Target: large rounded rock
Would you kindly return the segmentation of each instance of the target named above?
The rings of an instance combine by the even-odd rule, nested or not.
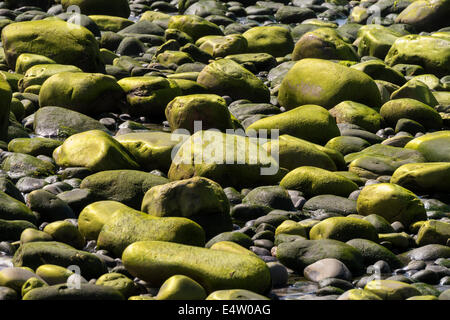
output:
[[[421,136],[412,140],[405,145],[405,148],[419,151],[428,162],[450,162],[450,131],[438,131]]]
[[[352,276],[345,264],[340,261],[336,259],[331,258],[327,258],[318,261],[306,267],[304,271],[305,278],[311,281],[318,282],[325,279],[330,278],[343,279],[351,282]]]
[[[63,144],[54,151],[53,157],[58,165],[64,167],[84,167],[94,171],[99,171],[123,169],[137,169],[139,166],[125,148],[118,142],[106,133],[98,130],[93,130],[73,135],[66,140]]]
[[[45,56],[53,60],[58,63],[77,66],[86,72],[100,72],[104,71],[104,64],[101,58],[99,48],[93,34],[86,28],[59,20],[39,20],[13,23],[2,29],[2,41],[7,62],[10,68],[14,70],[17,58],[23,53],[31,53]]]
[[[380,245],[375,242],[365,239],[353,239],[347,242],[347,244],[355,248],[362,255],[365,267],[366,266],[372,265],[378,261],[382,260],[388,263],[390,267],[394,269],[403,267],[402,261],[393,253],[388,249]]]
[[[64,65],[58,64],[52,63],[54,64],[38,64],[31,67],[26,71],[23,78],[18,81],[18,87],[20,91],[25,92],[28,87],[41,86],[47,79],[56,74],[64,72],[83,72],[80,68],[70,65]],[[20,57],[24,55],[22,54]]]
[[[324,145],[330,139],[340,135],[339,130],[334,119],[327,110],[320,106],[316,105],[304,105],[278,115],[274,115],[257,121],[247,127],[247,133],[251,130],[259,130],[264,129],[268,130],[275,129],[279,130],[280,135],[289,135],[315,143]]]
[[[348,123],[357,125],[371,132],[375,133],[380,129],[382,118],[378,112],[371,108],[365,105],[351,101],[343,101],[331,109],[329,111],[332,116],[336,118],[336,123]]]
[[[449,26],[447,18],[450,13],[450,1],[446,0],[419,0],[412,3],[398,15],[394,22],[413,26],[418,31],[435,31],[441,28]]]
[[[450,249],[448,246],[437,244],[431,244],[429,245],[425,245],[421,247],[414,249],[408,251],[398,255],[398,258],[406,264],[414,260],[433,261],[439,258],[450,258]]]
[[[25,204],[11,197],[2,191],[0,191],[0,219],[7,220],[24,220],[29,221],[33,223],[37,222],[36,216],[33,213]]]
[[[245,53],[247,49],[247,41],[242,35],[238,34],[231,34],[231,35],[212,37],[206,37],[207,39],[198,47],[202,50],[210,54],[213,58],[224,57],[235,54]],[[198,41],[202,41],[202,38],[198,40]]]
[[[419,198],[412,192],[398,185],[387,183],[381,183],[367,186],[362,190],[357,200],[357,205],[358,213],[365,216],[372,214],[376,214],[381,216],[391,223],[397,221],[401,221],[406,227],[417,221],[426,220],[427,216],[423,205]]]
[[[0,219],[0,241],[18,241],[20,238],[23,231],[29,228],[35,229],[37,227],[33,223],[23,220],[8,220]]]
[[[434,191],[450,193],[450,163],[446,162],[437,162],[433,163],[418,163],[406,164],[398,168],[392,175],[390,182],[396,184],[413,191],[421,191],[423,192]]]
[[[82,14],[87,15],[93,15],[97,14],[104,15],[117,16],[127,18],[130,16],[130,8],[127,0],[98,0],[94,1],[90,0],[61,0],[64,10],[66,10],[72,6],[76,6],[80,9]]]
[[[292,52],[294,46],[294,42],[289,30],[279,26],[261,26],[259,27],[254,27],[243,33],[244,38],[247,40],[248,46],[247,52],[252,53],[267,53],[272,55],[275,57],[281,57]]]
[[[142,203],[141,211],[148,213],[153,216],[162,217],[184,217],[192,220],[200,224],[205,231],[207,239],[220,233],[232,230],[231,217],[229,213],[230,209],[228,199],[222,188],[218,184],[211,180],[200,177],[195,177],[190,179],[168,183],[163,185],[153,187],[146,193]]]
[[[428,220],[421,226],[418,233],[416,242],[418,246],[422,246],[432,244],[440,244],[445,245],[450,237],[450,224],[442,221],[434,220]]]
[[[0,102],[2,106],[0,109],[0,140],[3,141],[7,140],[8,136],[9,116],[10,116],[11,104],[12,95],[11,88],[6,80],[0,80]]]
[[[66,301],[79,300],[84,300],[88,301],[95,300],[109,300],[113,301],[118,300],[124,300],[123,295],[117,290],[111,287],[91,284],[80,284],[79,289],[75,286],[71,287],[66,284],[58,284],[58,285],[36,288],[30,291],[23,296],[23,300],[53,301],[58,300]]]
[[[117,82],[114,77],[102,74],[91,73],[69,72],[63,72],[55,75],[46,80],[43,84],[39,94],[39,103],[40,107],[51,106],[57,106],[62,107],[88,115],[97,115],[106,112],[120,111],[122,100],[125,96],[124,92]]]
[[[203,85],[211,92],[222,96],[226,95],[230,96],[233,100],[247,99],[253,102],[268,102],[270,97],[269,89],[266,87],[262,81],[249,71],[237,63],[230,59],[221,59],[213,62],[208,65],[202,70],[198,76],[197,81],[199,84]]]
[[[309,236],[310,240],[331,239],[338,240],[344,242],[357,238],[361,238],[374,241],[378,241],[378,235],[376,229],[371,223],[361,219],[346,217],[333,217],[324,220],[313,226],[310,231]]]
[[[169,180],[165,178],[145,172],[134,170],[110,170],[108,171],[102,171],[89,176],[83,179],[80,188],[85,189],[89,189],[92,193],[96,200],[107,200],[116,201],[138,210],[140,209],[142,200],[146,192],[151,188],[157,185],[161,185],[169,182]]]
[[[34,156],[42,155],[51,156],[55,148],[59,147],[62,143],[61,141],[53,139],[37,137],[35,138],[17,138],[10,141],[8,145],[8,151],[12,152],[28,154]]]
[[[162,285],[156,297],[157,300],[204,300],[207,295],[205,291],[202,286],[192,279],[186,276],[182,275],[174,275],[165,281]]]
[[[209,249],[158,241],[143,241],[134,243],[126,248],[122,256],[123,264],[131,274],[150,283],[155,286],[159,286],[167,279],[174,275],[185,275],[196,281],[209,293],[217,290],[232,289],[246,289],[259,293],[263,293],[271,287],[270,272],[266,264],[260,259],[254,256]]]
[[[51,162],[42,160],[37,158],[30,155],[19,153],[11,153],[3,162],[1,168],[8,172],[8,176],[13,179],[18,179],[22,177],[28,176],[35,177],[46,177],[55,174],[55,166]]]
[[[384,59],[390,48],[397,39],[402,35],[393,30],[383,26],[379,25],[372,24],[361,27],[358,31],[358,52],[360,56],[370,55],[376,57],[380,59]]]
[[[421,292],[411,285],[403,282],[391,280],[371,280],[363,289],[377,295],[384,300],[404,300],[413,296],[420,296]]]
[[[181,31],[187,34],[192,37],[194,41],[202,37],[210,35],[223,35],[222,30],[215,24],[201,17],[192,15],[176,15],[178,16],[173,16],[169,19],[168,28],[172,29],[176,29]]]
[[[331,194],[346,197],[352,192],[358,189],[358,187],[354,182],[349,179],[335,173],[322,169],[309,166],[302,166],[288,173],[280,182],[280,186],[290,190],[297,190],[302,192],[308,196],[314,196],[326,194]]]
[[[335,106],[340,102],[348,100],[361,103],[373,107],[379,107],[381,104],[381,99],[379,91],[374,81],[369,76],[362,72],[333,62],[319,59],[303,59],[298,62],[289,70],[281,84],[279,91],[278,98],[280,104],[287,109],[291,109],[306,104],[315,104],[323,107],[329,109]]]

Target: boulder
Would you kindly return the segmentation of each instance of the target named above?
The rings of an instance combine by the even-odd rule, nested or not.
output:
[[[431,133],[429,133],[414,139],[406,144],[405,148],[419,151],[427,161],[420,161],[423,162],[450,162],[450,131],[443,130]]]
[[[446,162],[436,162],[432,163],[415,163],[402,165],[392,175],[390,182],[416,192],[432,192],[434,191],[448,193],[450,192],[450,163]]]
[[[375,133],[380,129],[382,118],[379,113],[375,110],[365,105],[351,101],[343,101],[328,111],[335,118],[337,123],[347,123],[354,124],[371,132]]]
[[[357,238],[361,238],[374,241],[378,241],[378,235],[376,229],[371,223],[361,219],[346,217],[332,217],[322,221],[312,227],[309,234],[309,239],[313,240],[328,239],[332,239],[344,242]]]
[[[280,26],[260,26],[256,27],[253,27],[242,34],[247,41],[248,45],[247,53],[267,53],[272,55],[275,57],[281,57],[292,52],[294,48],[294,42],[289,30]]]
[[[216,24],[212,23],[201,17],[192,15],[176,15],[169,18],[168,28],[172,29],[176,29],[181,31],[189,35],[194,41],[202,37],[210,35],[223,35],[222,31]]]

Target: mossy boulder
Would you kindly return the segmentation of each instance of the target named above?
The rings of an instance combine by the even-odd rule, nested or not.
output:
[[[107,15],[90,15],[89,18],[93,20],[98,27],[99,27],[100,31],[103,31],[118,32],[123,29],[131,25],[133,25],[133,21],[127,19],[128,17],[124,18],[115,16]]]
[[[337,60],[358,61],[358,56],[352,45],[344,41],[344,40],[335,29],[329,28],[319,28],[304,34],[297,42],[292,53],[292,60],[295,61],[307,58],[313,58],[329,60]]]
[[[28,87],[42,86],[42,85],[47,79],[56,74],[64,72],[83,72],[80,68],[70,65],[65,65],[53,63],[54,64],[37,64],[30,67],[25,73],[23,78],[20,81],[19,79],[18,86],[21,92],[26,92]]]
[[[321,195],[310,198],[304,205],[302,209],[304,212],[311,213],[335,213],[343,216],[347,216],[351,214],[357,214],[356,205],[356,201],[346,198],[338,196],[327,194],[329,195]]]
[[[368,222],[361,219],[346,217],[333,217],[324,220],[312,227],[309,234],[309,239],[313,240],[332,239],[344,242],[357,238],[361,238],[374,241],[378,241],[378,235],[374,226]]]
[[[418,197],[410,191],[400,186],[389,183],[379,183],[381,184],[370,185],[363,188],[357,200],[357,207],[358,213],[364,216],[372,214],[376,214],[381,216],[391,223],[398,221],[402,222],[405,226],[409,226],[415,222],[423,220],[426,220],[426,214],[424,206]]]
[[[447,19],[449,13],[450,15],[450,2],[447,0],[419,0],[412,3],[406,8],[396,17],[395,22],[398,23],[407,24],[413,26],[418,31],[434,31],[448,26]]]
[[[172,29],[176,29],[181,31],[189,35],[194,41],[202,37],[210,35],[223,35],[222,30],[215,24],[201,17],[192,15],[176,15],[169,18],[168,28]]]
[[[413,296],[417,296],[421,295],[420,291],[411,285],[403,282],[392,280],[372,280],[364,286],[364,290],[368,291],[377,295],[384,300],[404,300]]]
[[[380,111],[380,115],[387,124],[394,127],[398,121],[403,118],[410,119],[416,121],[428,129],[442,129],[442,118],[436,110],[429,106],[415,99],[405,98],[400,98],[389,101],[383,105]]]
[[[84,178],[80,186],[83,189],[89,189],[92,193],[95,199],[99,200],[107,200],[116,201],[138,210],[140,209],[142,200],[146,192],[151,188],[157,185],[161,185],[169,182],[168,179],[142,171],[132,170],[108,170],[99,172]]]
[[[450,163],[446,162],[435,162],[433,163],[420,163],[406,164],[398,168],[392,175],[390,182],[416,192],[424,192],[435,191],[447,193],[450,192]]]
[[[248,44],[247,53],[268,53],[275,57],[281,57],[292,52],[294,48],[294,42],[289,30],[279,26],[261,26],[257,27],[253,27],[242,34],[247,41]]]
[[[291,171],[281,180],[280,185],[285,188],[291,190],[297,190],[302,192],[308,196],[314,196],[328,194],[336,195],[346,197],[352,192],[358,189],[358,187],[354,182],[349,179],[330,171],[319,168],[308,166],[303,166]]]
[[[42,107],[34,115],[33,129],[36,134],[44,137],[61,138],[66,138],[74,134],[92,130],[100,130],[106,132],[109,130],[98,121],[90,117],[75,111],[59,107]]]
[[[450,162],[450,131],[443,130],[437,132],[429,133],[414,139],[405,145],[405,148],[419,151],[427,161],[420,161],[423,162]]]
[[[294,209],[292,201],[287,190],[279,186],[262,186],[254,189],[247,194],[242,201],[245,205],[246,203],[260,205],[269,207],[275,209],[285,210],[289,211]]]
[[[147,191],[142,202],[141,210],[153,216],[160,217],[184,217],[192,220],[198,223],[204,230],[208,239],[220,233],[232,230],[229,201],[220,185],[209,179],[201,177],[195,177],[186,180],[177,181],[153,187]]]
[[[59,284],[57,285],[44,287],[33,289],[23,296],[23,300],[53,301],[58,300],[87,300],[109,300],[113,301],[124,300],[123,295],[117,290],[111,287],[89,284],[81,284],[79,288],[75,287],[71,287],[66,284]]]
[[[35,54],[24,53],[17,57],[15,72],[20,74],[24,74],[27,70],[35,65],[48,64],[55,64],[56,62],[51,59],[41,55]]]
[[[436,220],[428,220],[421,226],[418,233],[416,242],[418,246],[422,246],[430,244],[440,244],[445,245],[450,237],[450,223],[445,222]]]
[[[230,290],[219,290],[211,293],[206,299],[207,300],[217,300],[221,301],[228,300],[236,301],[243,300],[269,300],[268,298],[264,296],[248,290],[238,289]]]
[[[361,27],[358,31],[358,54],[361,56],[372,56],[376,57],[380,59],[384,59],[393,44],[401,35],[401,34],[393,30],[383,26],[379,25],[368,25]]]
[[[270,97],[269,89],[265,86],[263,82],[253,74],[242,66],[230,59],[221,59],[213,62],[206,66],[200,73],[197,79],[198,83],[204,86],[211,92],[222,96],[226,95],[230,96],[233,100],[247,99],[253,102],[268,102]]]
[[[215,37],[207,39],[199,46],[200,49],[210,54],[213,58],[224,57],[229,55],[245,53],[247,50],[247,41],[242,35],[238,34],[230,34],[230,35]],[[198,41],[202,40],[201,37]]]
[[[364,73],[360,71],[330,61],[318,59],[302,59],[295,64],[287,73],[281,84],[278,95],[279,104],[287,109],[292,109],[302,105],[311,104],[319,105],[327,109],[330,109],[339,103],[348,100],[364,104],[370,107],[379,107],[381,104],[381,99],[379,91],[373,79]]]
[[[419,101],[429,106],[434,107],[439,104],[438,100],[435,98],[431,91],[426,84],[421,81],[416,79],[412,79],[391,94],[391,99],[411,98]]]
[[[81,274],[84,278],[89,279],[96,278],[108,271],[102,260],[95,255],[84,251],[78,250],[66,244],[52,241],[47,241],[45,242],[31,242],[22,244],[13,256],[13,264],[17,267],[28,267],[34,270],[43,264],[53,264],[65,267],[73,265],[78,265],[81,270]]]
[[[239,188],[263,185],[276,185],[285,173],[280,167],[278,161],[263,149],[260,142],[256,139],[238,135],[225,134],[215,131],[200,131],[181,141],[184,141],[173,159],[168,175],[169,179],[174,180],[178,180],[187,179],[196,176],[201,176],[212,180],[218,183],[223,187],[231,186]]]
[[[38,222],[37,221],[36,217],[33,213],[23,202],[19,201],[0,190],[0,219],[7,220],[25,220],[34,223]]]
[[[269,71],[273,68],[277,66],[277,62],[274,56],[266,53],[244,53],[240,54],[234,54],[228,55],[224,58],[230,59],[240,64],[252,65],[259,71]]]
[[[101,58],[99,48],[94,36],[89,30],[83,27],[74,27],[73,24],[57,19],[51,20],[42,20],[19,22],[10,24],[2,30],[2,41],[5,51],[5,55],[8,65],[11,69],[15,70],[16,62],[17,58],[23,53],[31,53],[45,56],[60,64],[74,65],[86,72],[100,72],[104,71],[104,64]]]
[[[85,240],[79,231],[77,227],[72,223],[68,221],[56,221],[46,225],[43,231],[48,234],[56,241],[68,244],[77,249],[82,249],[85,244]]]
[[[375,110],[365,105],[351,101],[343,101],[331,109],[329,111],[332,116],[335,117],[337,123],[348,123],[357,125],[371,132],[375,132],[379,130],[381,125],[382,119],[379,113]]]
[[[54,150],[62,144],[62,142],[58,140],[53,139],[36,137],[37,138],[19,138],[11,140],[8,145],[8,151],[12,152],[28,154],[34,156],[42,155],[51,156]]]
[[[223,98],[217,95],[209,94],[194,94],[196,95],[179,96],[172,100],[167,106],[165,111],[166,117],[172,130],[185,129],[194,134],[194,121],[201,121],[203,130],[216,129],[224,132],[228,129],[233,129],[233,125],[230,114],[225,101]]]
[[[295,221],[291,220],[287,220],[283,222],[276,228],[275,232],[275,236],[277,236],[281,234],[294,235],[300,236],[305,238],[306,239],[308,235],[308,228],[305,226]]]
[[[121,100],[125,97],[125,93],[118,84],[114,77],[95,73],[63,72],[52,76],[44,82],[39,94],[39,103],[40,107],[51,106],[57,106],[62,107],[88,115],[94,115],[114,111],[119,111],[121,106]]]
[[[13,179],[18,179],[25,176],[40,177],[44,177],[52,175],[55,173],[55,166],[51,162],[42,160],[30,155],[19,153],[13,153],[7,157],[2,164],[2,169],[8,172],[8,176]]]
[[[325,146],[327,148],[335,150],[339,152],[344,156],[348,154],[353,153],[359,152],[365,149],[370,146],[370,143],[363,139],[358,137],[348,136],[339,136],[329,140]]]
[[[0,219],[0,241],[18,241],[20,238],[23,231],[29,228],[35,229],[37,227],[32,223],[25,220],[10,220]]]
[[[42,279],[33,272],[29,270],[23,268],[11,267],[3,268],[0,272],[0,286],[10,288],[14,290],[19,294],[23,285],[31,278],[36,278],[42,281]]]
[[[42,231],[32,228],[28,228],[24,230],[23,231],[20,236],[20,241],[21,245],[23,243],[39,241],[52,241],[53,239],[50,235]]]
[[[115,289],[121,293],[125,298],[130,298],[128,297],[141,293],[136,283],[125,275],[120,273],[111,272],[107,274],[102,275],[94,284],[101,286],[111,287]]]
[[[383,88],[387,89],[390,86],[397,85],[401,86],[401,85],[405,84],[406,80],[402,73],[386,65],[382,60],[374,59],[355,64],[351,66],[351,68],[364,72],[376,81],[377,85],[380,89],[381,92],[384,92]],[[386,81],[380,83],[379,81]],[[388,84],[384,82],[390,83]]]
[[[113,16],[117,16],[125,18],[128,18],[130,14],[130,8],[127,0],[98,0],[94,1],[86,0],[60,0],[64,10],[66,10],[71,6],[78,6],[80,9],[82,14],[87,15],[92,15],[96,14]]]
[[[159,118],[164,116],[164,111],[167,104],[177,96],[181,95],[181,90],[174,80],[152,76],[146,76],[142,77],[136,77],[124,78],[118,81],[118,83],[126,93],[126,97],[129,108],[129,113],[134,116],[146,116],[152,118],[154,117]]]
[[[8,83],[4,80],[0,80],[0,102],[2,106],[0,110],[0,140],[5,142],[8,138],[8,130],[10,113],[11,109],[11,105],[12,93],[11,88]]]
[[[360,274],[364,271],[363,259],[360,253],[353,247],[340,241],[328,239],[316,240],[300,240],[302,239],[289,242],[285,242],[278,245],[277,253],[277,257],[280,262],[287,267],[299,273],[303,273],[303,269],[312,264],[320,260],[328,258],[334,258],[344,263],[354,275]]]
[[[162,285],[156,297],[157,300],[204,300],[207,295],[204,288],[200,284],[194,280],[186,276],[182,275],[174,275],[166,280]]]
[[[378,295],[374,294],[369,291],[362,289],[350,289],[339,296],[337,300],[382,300]],[[354,7],[357,8],[361,8],[359,7]]]
[[[222,251],[157,241],[144,241],[134,243],[127,247],[122,256],[123,264],[131,274],[150,283],[155,286],[160,286],[165,280],[174,275],[185,275],[196,281],[209,293],[219,290],[230,289],[244,289],[253,291],[257,293],[263,293],[271,287],[271,279],[269,269],[261,259],[253,256]]]
[[[421,247],[407,251],[399,255],[398,254],[398,258],[402,260],[406,264],[413,260],[433,261],[439,258],[450,258],[450,249],[448,246],[437,244],[431,244],[429,245],[425,245]]]
[[[194,61],[190,55],[188,53],[180,51],[166,50],[156,56],[156,61],[162,65],[167,67],[172,65],[173,64],[177,65],[178,66],[182,65],[186,63],[193,63]]]
[[[304,105],[278,115],[274,115],[257,121],[247,127],[247,133],[253,130],[257,131],[263,129],[269,130],[278,129],[280,135],[287,135],[306,140],[313,143],[324,144],[330,139],[340,135],[340,133],[335,120],[325,108],[317,105]]]
[[[49,285],[54,285],[58,284],[67,283],[68,278],[75,273],[68,269],[57,265],[49,264],[43,264],[36,269],[36,274],[40,277]]]
[[[436,37],[421,35],[406,35],[396,40],[386,56],[385,61],[389,66],[393,66],[397,64],[414,64],[422,66],[424,68],[425,72],[434,74],[439,77],[445,76],[450,73],[450,54],[449,45],[450,40]]]
[[[353,239],[345,243],[355,248],[362,256],[364,261],[364,265],[368,266],[373,264],[380,260],[386,261],[392,269],[404,267],[402,261],[393,253],[388,249],[381,245],[373,241],[366,239]]]
[[[57,165],[64,167],[84,167],[94,171],[99,171],[125,169],[137,169],[139,166],[125,148],[118,142],[106,133],[99,130],[92,130],[73,135],[66,140],[63,144],[54,151],[53,157]]]
[[[214,237],[207,242],[205,246],[207,248],[211,248],[216,244],[218,243],[225,244],[234,243],[238,245],[243,248],[247,249],[254,244],[252,239],[247,235],[243,233],[239,232],[223,232]],[[222,249],[225,246],[221,246]],[[218,248],[217,245],[216,248]]]

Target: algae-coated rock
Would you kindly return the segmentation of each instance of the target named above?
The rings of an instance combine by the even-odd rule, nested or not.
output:
[[[280,135],[289,135],[315,143],[323,145],[330,139],[340,135],[339,130],[334,119],[326,109],[318,105],[304,105],[280,114],[261,119],[248,126],[246,131],[266,129],[266,130],[277,129],[279,130]]]
[[[81,234],[78,230],[77,226],[68,221],[56,221],[46,225],[43,231],[47,233],[56,241],[68,244],[77,249],[82,249],[85,244],[85,240]]]
[[[267,53],[272,55],[275,57],[281,57],[292,52],[294,48],[294,42],[289,30],[279,26],[261,26],[257,27],[253,27],[242,34],[247,41],[248,45],[247,52],[252,53]]]
[[[212,250],[217,250],[230,252],[239,254],[243,254],[257,257],[257,255],[253,252],[245,248],[237,243],[229,241],[220,241],[215,243],[209,248]],[[206,244],[205,247],[207,247]]]
[[[279,104],[287,109],[292,109],[302,105],[311,104],[319,105],[327,109],[331,109],[339,103],[348,100],[364,104],[370,107],[379,107],[381,104],[381,99],[379,91],[373,79],[361,71],[346,67],[330,61],[318,59],[303,59],[299,61],[289,70],[281,84],[278,95]]]
[[[423,103],[431,107],[438,106],[439,102],[434,96],[432,92],[425,83],[421,81],[416,79],[412,79],[406,83],[401,87],[392,93],[390,99],[398,99],[407,98],[414,99]]]
[[[378,60],[370,60],[366,61],[356,64],[352,65],[351,68],[362,71],[371,77],[376,81],[377,85],[382,93],[384,88],[387,89],[394,85],[401,85],[405,84],[406,80],[402,73],[388,66],[382,61],[377,59]],[[380,81],[385,81],[383,82],[380,83]],[[382,95],[384,99],[384,95],[382,94]],[[388,82],[388,84],[384,82]]]
[[[40,177],[45,177],[54,174],[55,170],[55,166],[51,162],[42,160],[27,154],[19,153],[13,153],[7,157],[2,164],[2,169],[8,172],[8,176],[13,179],[17,179],[25,176]]]
[[[53,157],[57,165],[64,167],[84,167],[94,171],[99,171],[123,169],[137,169],[139,166],[125,148],[118,142],[106,133],[99,130],[92,130],[73,135],[66,139],[64,143],[53,152]]]
[[[328,141],[325,147],[335,150],[339,152],[344,156],[351,153],[355,153],[363,150],[370,146],[370,143],[362,138],[350,136],[338,136]]]
[[[212,93],[220,95],[228,95],[234,100],[247,99],[253,102],[268,102],[270,97],[269,89],[265,86],[263,82],[253,74],[242,66],[230,59],[221,59],[213,62],[206,66],[200,73],[197,79],[198,83],[204,86]]]
[[[46,282],[35,277],[31,277],[33,278],[29,278],[23,285],[21,289],[21,295],[24,296],[25,296],[25,294],[34,289],[44,287],[49,285]]]
[[[24,230],[23,231],[20,236],[20,244],[27,243],[27,242],[44,241],[51,241],[53,240],[52,236],[47,233],[44,232],[33,228],[28,228]]]
[[[217,300],[221,301],[230,300],[236,301],[245,300],[269,300],[268,298],[264,296],[248,290],[237,289],[233,290],[220,290],[212,292],[206,299],[207,300]]]
[[[113,16],[109,15],[101,15],[95,14],[97,15],[90,15],[89,18],[93,20],[98,27],[99,27],[100,31],[106,31],[117,32],[131,25],[133,25],[133,21],[120,17]]]
[[[159,287],[165,280],[174,275],[185,275],[196,281],[209,293],[219,290],[230,289],[244,289],[253,291],[257,293],[262,293],[269,289],[271,285],[270,273],[268,267],[261,259],[252,256],[177,244],[157,241],[145,241],[134,243],[127,247],[122,256],[124,265],[131,274]]]
[[[355,248],[362,255],[365,267],[373,264],[380,260],[382,260],[388,263],[390,267],[394,269],[403,267],[402,261],[393,253],[388,249],[380,245],[375,242],[365,239],[353,239],[347,242],[347,244]]]
[[[239,232],[223,232],[214,237],[207,242],[205,246],[206,248],[210,248],[214,246],[216,244],[220,242],[221,243],[227,242],[228,243],[233,243],[237,244],[246,249],[247,249],[254,244],[253,241],[250,237],[243,233]]]
[[[8,66],[14,70],[17,58],[23,53],[31,53],[45,56],[60,64],[74,65],[86,72],[100,72],[104,71],[104,64],[100,56],[99,48],[94,36],[88,29],[60,20],[42,20],[19,22],[10,24],[2,30],[2,41]]]
[[[275,236],[281,234],[296,235],[301,236],[305,238],[307,238],[307,228],[303,225],[295,221],[291,220],[286,220],[277,227],[275,231]]]
[[[322,169],[309,166],[302,166],[288,173],[280,182],[280,186],[290,190],[297,190],[302,192],[308,196],[315,196],[325,194],[331,194],[346,197],[352,192],[358,189],[358,187],[354,182],[349,179],[335,173]]]
[[[65,11],[72,6],[76,6],[80,9],[82,14],[86,15],[90,15],[99,14],[104,15],[117,16],[125,18],[128,18],[130,14],[130,8],[127,0],[98,0],[94,1],[86,0],[62,0],[60,1]]]
[[[139,294],[139,289],[136,283],[131,279],[121,273],[117,273],[111,272],[103,275],[97,280],[95,284],[97,285],[111,287],[115,289],[121,293],[125,298]]]
[[[54,285],[59,284],[66,283],[70,276],[75,274],[67,268],[56,265],[50,264],[41,264],[36,270],[36,274],[40,277],[49,285]]]
[[[427,162],[450,162],[450,131],[445,130],[426,134],[414,139],[405,145],[405,148],[419,151],[423,156]]]
[[[402,165],[392,175],[390,182],[416,192],[431,191],[450,192],[450,163],[446,162],[435,162],[431,163],[415,163]]]
[[[84,251],[78,250],[66,244],[58,242],[51,241],[49,242],[31,242],[22,244],[13,256],[13,264],[17,267],[28,267],[36,270],[41,264],[53,264],[65,267],[76,265],[80,268],[82,276],[88,279],[96,278],[107,272],[107,269],[103,262],[95,255]]]
[[[62,143],[61,141],[47,138],[35,137],[37,138],[17,138],[10,141],[8,145],[8,151],[12,152],[28,154],[34,156],[42,155],[51,156],[55,148],[59,147]]]
[[[136,209],[140,209],[142,200],[146,192],[151,188],[157,185],[168,183],[168,179],[145,172],[134,170],[109,170],[99,172],[84,178],[80,186],[83,189],[89,189],[97,200],[108,200],[121,202],[123,204]]]
[[[60,284],[52,286],[37,288],[28,292],[23,298],[23,300],[37,300],[44,301],[51,300],[49,301],[62,300],[112,300],[124,300],[123,295],[115,289],[110,287],[90,284],[80,284],[80,288],[68,286],[67,284]]]
[[[33,213],[24,203],[13,198],[4,192],[0,190],[0,219],[7,220],[25,220],[34,223],[38,222],[37,221],[36,217]]]
[[[165,110],[166,117],[172,130],[185,129],[194,134],[195,125],[194,127],[195,121],[201,121],[203,130],[216,129],[225,132],[226,129],[233,129],[233,125],[230,114],[225,101],[222,97],[211,94],[195,94],[176,97],[167,106]]]
[[[3,241],[15,241],[19,240],[23,231],[29,228],[36,228],[36,226],[32,223],[28,221],[22,220],[8,220],[0,219],[0,240]]]
[[[382,300],[379,296],[369,291],[362,289],[351,289],[339,296],[337,300]]]
[[[177,15],[169,18],[168,28],[172,29],[176,29],[182,31],[187,34],[195,40],[205,36],[212,35],[223,35],[222,31],[216,24],[212,23],[201,17],[192,15]]]
[[[22,268],[14,267],[4,268],[0,271],[0,286],[8,287],[14,290],[19,294],[23,285],[27,280],[34,277],[43,280],[34,273],[26,269]]]
[[[422,220],[426,220],[426,214],[424,206],[418,197],[410,191],[400,186],[389,183],[381,183],[379,184],[369,185],[363,188],[357,200],[357,205],[358,213],[365,216],[372,214],[376,214],[381,216],[391,223],[398,221],[402,222],[405,226],[409,226],[413,223]]]
[[[186,276],[182,275],[174,275],[167,279],[162,285],[156,297],[157,300],[204,300],[207,296],[206,292],[202,286],[194,280]]]
[[[398,258],[405,263],[407,263],[413,260],[433,261],[439,258],[450,258],[450,249],[448,246],[437,244],[432,244],[428,245],[425,245],[421,247],[414,249],[408,251],[398,255]]]
[[[379,296],[382,300],[404,300],[413,296],[421,295],[419,291],[411,285],[403,282],[391,280],[373,280],[366,284],[364,289]]]
[[[12,93],[10,85],[4,80],[0,80],[0,102],[2,106],[0,110],[0,141],[6,141],[8,137],[8,130],[10,113],[11,109],[11,105]]]
[[[336,118],[336,123],[348,123],[357,125],[373,133],[377,132],[380,128],[382,120],[382,116],[375,110],[362,104],[351,101],[343,101],[331,109],[329,111],[332,116]]]
[[[346,217],[333,217],[324,220],[312,227],[309,233],[309,239],[313,240],[328,239],[332,239],[344,242],[357,238],[361,238],[374,241],[378,241],[378,235],[374,226],[368,222],[361,219]]]
[[[340,215],[346,216],[352,214],[357,214],[356,205],[356,201],[346,198],[338,196],[332,195],[326,194],[328,195],[320,195],[309,199],[304,205],[302,209],[304,211],[312,213],[319,212],[336,213]]]
[[[421,226],[418,233],[416,242],[418,246],[422,246],[430,244],[440,244],[445,245],[450,237],[450,224],[442,221],[434,220],[428,220]]]
[[[81,69],[75,66],[52,63],[53,64],[38,64],[30,67],[25,73],[23,79],[19,80],[18,85],[19,89],[23,92],[27,91],[27,87],[31,88],[35,86],[42,86],[45,81],[54,75],[64,72],[70,72],[72,73],[77,72],[81,73],[82,71]],[[39,89],[40,92],[41,87]]]
[[[213,38],[205,37],[210,39],[207,39],[200,45],[198,45],[200,49],[210,54],[213,58],[224,57],[229,55],[236,54],[245,53],[247,49],[247,41],[242,35],[238,34],[232,34],[221,37],[219,36]],[[202,40],[201,37],[198,41]]]
[[[383,26],[379,25],[367,25],[362,27],[358,31],[358,37],[359,41],[358,46],[358,52],[360,56],[365,56],[367,55],[376,57],[380,59],[384,59],[390,48],[393,44],[401,35],[397,32],[393,30]]]
[[[46,64],[55,64],[56,62],[51,59],[41,55],[35,54],[23,53],[17,58],[15,71],[20,74],[24,74],[27,70],[35,65]]]
[[[247,194],[242,201],[243,205],[247,203],[265,206],[275,209],[285,210],[289,211],[294,209],[292,201],[287,190],[279,186],[262,186],[254,189]]]
[[[228,199],[219,184],[209,179],[201,177],[195,177],[185,180],[177,181],[153,187],[147,191],[142,202],[141,211],[157,217],[184,217],[192,220],[196,222],[203,228],[208,239],[220,233],[232,230],[232,226],[231,217],[229,213],[230,209]]]
[[[412,3],[397,16],[395,20],[396,23],[408,24],[414,27],[418,31],[435,31],[442,27],[447,27],[448,23],[447,16],[450,12],[450,2],[447,0],[419,0]]]

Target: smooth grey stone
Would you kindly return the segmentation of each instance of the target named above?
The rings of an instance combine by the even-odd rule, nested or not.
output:
[[[306,279],[316,282],[320,281],[327,278],[336,278],[345,280],[349,281],[352,279],[352,275],[348,268],[340,261],[336,259],[330,258],[326,258],[328,259],[323,259],[311,264],[304,269],[304,275]]]
[[[280,263],[278,262],[268,262],[267,265],[268,265],[271,276],[272,283],[272,287],[276,288],[279,287],[283,287],[287,285],[289,276],[287,269],[287,268]]]
[[[416,282],[423,282],[429,284],[438,284],[440,279],[436,273],[430,270],[422,270],[415,273],[415,274],[411,276],[411,279],[415,281]]]

